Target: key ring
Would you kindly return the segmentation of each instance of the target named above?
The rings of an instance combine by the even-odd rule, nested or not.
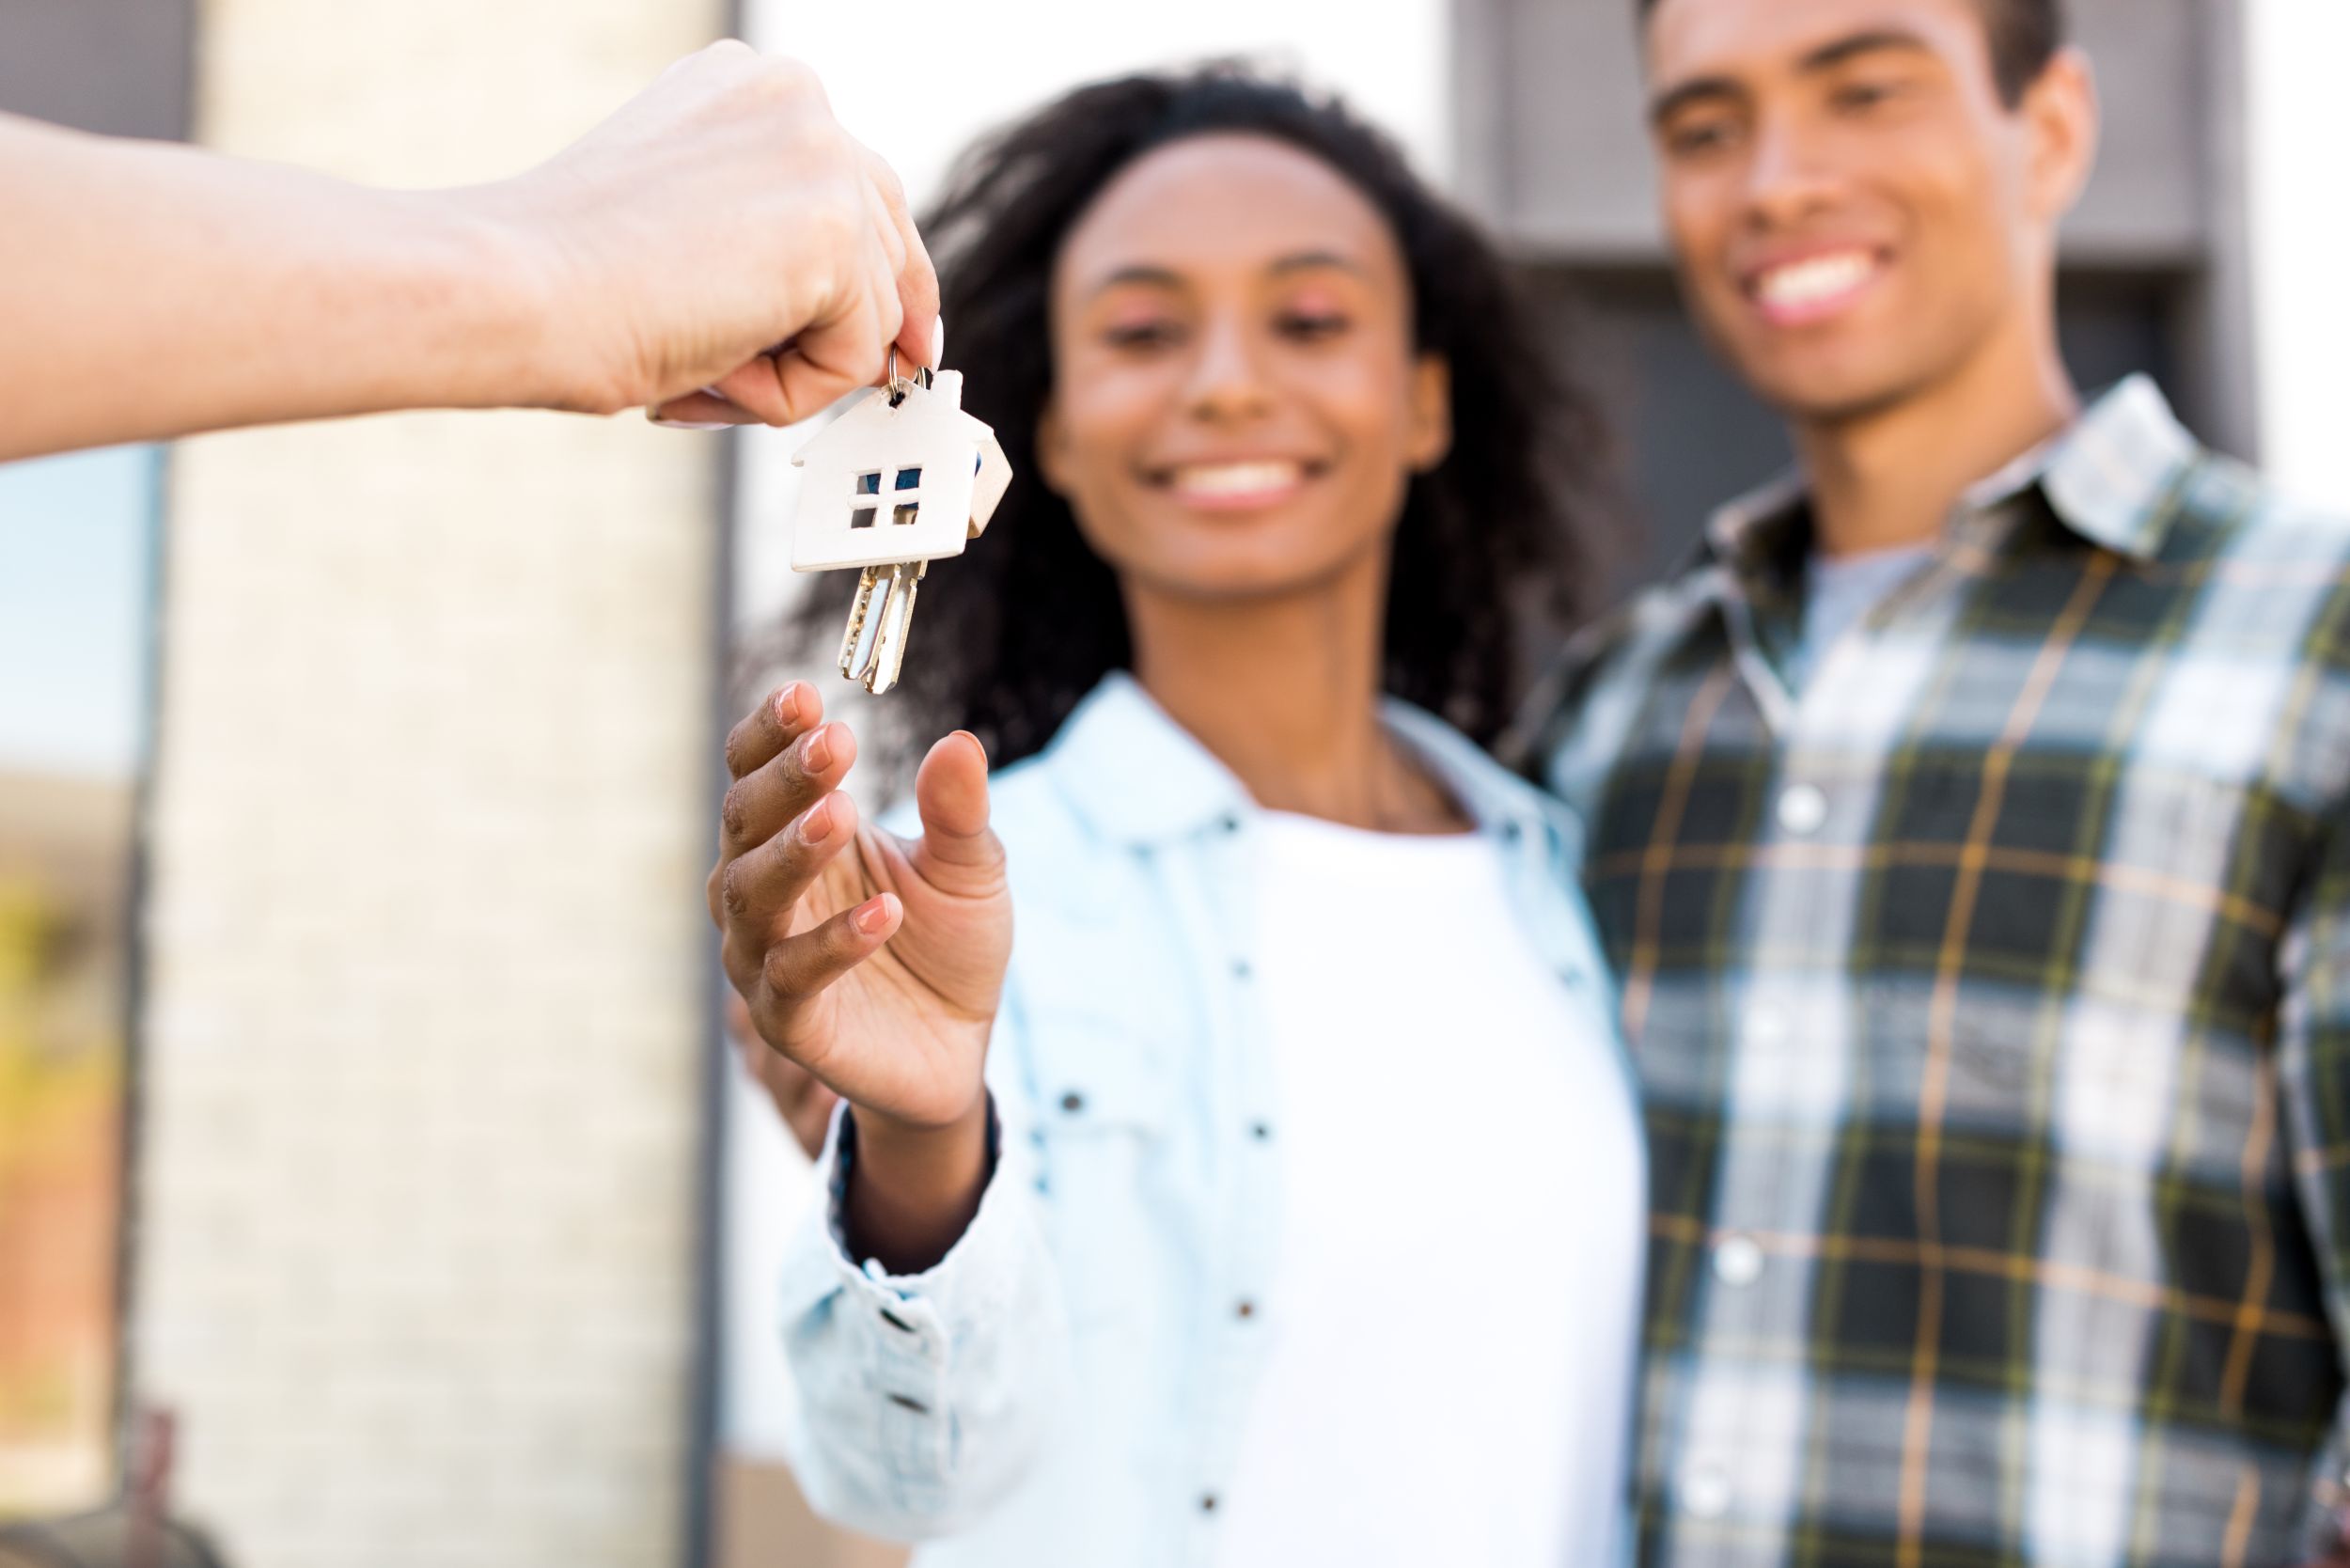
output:
[[[898,358],[894,342],[887,351],[886,367],[886,384],[889,401],[892,407],[899,405],[910,390],[917,384],[927,390],[932,384],[932,371],[927,367],[918,368],[916,373],[917,380],[898,375]]]

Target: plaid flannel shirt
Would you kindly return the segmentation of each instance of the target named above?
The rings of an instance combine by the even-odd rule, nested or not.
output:
[[[1538,762],[1590,826],[1589,890],[1622,985],[1652,1137],[1652,1255],[1637,1494],[1645,1564],[1919,1567],[2293,1564],[2328,1544],[2344,1466],[2342,1351],[2350,1323],[2350,525],[2284,508],[2245,471],[2198,449],[2142,380],[2109,393],[2066,435],[1966,497],[1932,560],[1823,653],[1799,692],[1782,676],[1799,638],[1807,510],[1788,486],[1724,511],[1695,567],[1641,599],[1570,657],[1538,713]]]

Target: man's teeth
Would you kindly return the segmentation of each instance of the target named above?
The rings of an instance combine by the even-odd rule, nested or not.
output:
[[[1875,270],[1875,261],[1864,252],[1848,252],[1820,257],[1780,268],[1764,274],[1758,285],[1758,295],[1766,306],[1794,308],[1812,306],[1847,294],[1866,282]]]
[[[1175,471],[1175,486],[1181,491],[1211,498],[1258,494],[1286,488],[1302,478],[1302,465],[1292,462],[1259,462],[1244,463],[1189,466]]]

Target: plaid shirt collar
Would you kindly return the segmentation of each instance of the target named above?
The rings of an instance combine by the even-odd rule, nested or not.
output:
[[[2036,488],[2058,521],[2086,541],[2135,560],[2149,560],[2159,551],[2172,513],[2157,504],[2199,449],[2151,379],[2136,374],[2106,393],[2071,427],[1968,489],[1953,517],[1953,532],[1964,535]],[[1718,596],[1737,585],[1752,598],[1794,593],[1809,540],[1808,495],[1800,473],[1792,470],[1718,510],[1708,522],[1700,560],[1723,570],[1698,572],[1710,595]]]

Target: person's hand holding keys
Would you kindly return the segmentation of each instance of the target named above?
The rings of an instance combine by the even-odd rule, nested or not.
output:
[[[643,407],[669,424],[791,423],[881,378],[893,343],[902,368],[935,364],[937,281],[895,174],[838,122],[813,71],[729,40],[686,56],[580,139],[534,170],[487,183],[438,191],[379,190],[298,168],[237,160],[185,147],[89,136],[0,114],[0,205],[27,243],[0,249],[0,296],[42,303],[15,315],[0,349],[0,459],[262,423],[421,407],[547,407],[607,415]]]
[[[514,183],[526,201],[548,201],[548,227],[578,261],[579,316],[599,358],[621,378],[591,399],[602,409],[647,405],[665,423],[785,423],[807,418],[848,393],[880,379],[892,343],[910,365],[935,361],[938,283],[894,171],[840,126],[813,71],[729,40],[690,56],[555,161]]]

